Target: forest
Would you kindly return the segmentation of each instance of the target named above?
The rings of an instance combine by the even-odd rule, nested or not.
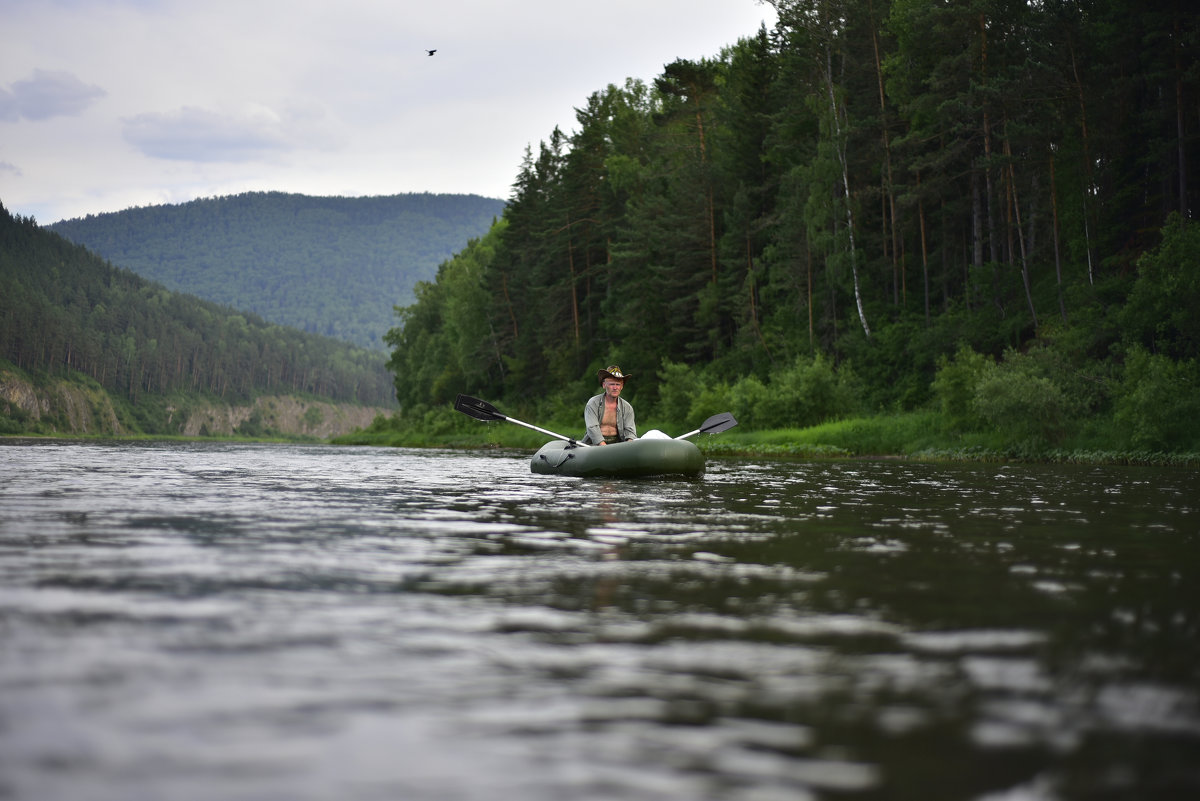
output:
[[[15,217],[0,205],[0,358],[31,374],[76,371],[91,378],[111,394],[134,404],[174,393],[201,395],[226,401],[242,401],[263,393],[300,393],[344,402],[388,407],[395,404],[384,354],[330,338],[273,325],[256,316],[173,291],[101,259],[90,251],[38,226],[34,219]]]
[[[411,420],[464,392],[507,404],[511,413],[576,422],[583,400],[596,391],[595,370],[613,362],[634,375],[626,392],[642,416],[680,425],[731,409],[747,430],[809,426],[838,418],[927,411],[945,432],[981,435],[990,446],[1028,454],[1062,447],[1200,451],[1200,233],[1194,220],[1200,183],[1200,15],[1180,0],[774,0],[779,22],[709,58],[668,63],[656,79],[600,88],[577,107],[575,131],[555,130],[526,154],[502,220],[422,283],[387,337],[400,405]]]
[[[364,347],[383,351],[382,336],[394,321],[393,305],[410,303],[415,282],[434,278],[438,265],[474,237],[483,234],[503,210],[504,201],[472,195],[414,194],[368,197],[319,197],[277,192],[250,192],[234,196],[197,199],[183,204],[141,207],[52,223],[47,228],[119,265],[176,291],[256,314],[273,323],[348,341]]]

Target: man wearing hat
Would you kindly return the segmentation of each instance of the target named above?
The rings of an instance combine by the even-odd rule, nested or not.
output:
[[[597,374],[603,389],[602,393],[591,398],[585,405],[584,418],[586,433],[583,442],[593,445],[603,445],[637,438],[634,410],[630,403],[619,397],[628,375],[623,373],[618,366],[614,365],[599,370]]]

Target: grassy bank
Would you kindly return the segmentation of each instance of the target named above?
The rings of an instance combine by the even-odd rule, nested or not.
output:
[[[1000,435],[992,433],[955,434],[946,432],[935,412],[914,412],[851,418],[810,427],[761,430],[734,429],[714,436],[699,435],[693,439],[705,454],[725,458],[817,459],[822,458],[899,458],[932,461],[1012,461],[1058,463],[1135,464],[1200,467],[1200,453],[1162,453],[1099,447],[1051,448],[1033,442],[1007,446]],[[476,421],[449,409],[434,409],[410,416],[377,417],[370,427],[330,440],[336,444],[405,447],[456,448],[504,448],[534,450],[547,441],[548,437],[512,423]],[[569,437],[582,435],[578,422],[525,420]],[[638,426],[640,431],[659,428],[671,435],[685,432],[652,420]]]
[[[692,439],[704,453],[713,458],[796,460],[833,459],[904,459],[922,461],[953,461],[1151,465],[1200,468],[1200,453],[1171,453],[1109,449],[1017,449],[998,446],[994,437],[982,434],[951,436],[936,431],[936,415],[923,412],[855,418],[810,427],[748,431],[735,429],[718,435],[698,435]],[[427,426],[407,424],[394,418],[378,417],[370,427],[325,440],[303,435],[279,435],[274,432],[258,436],[230,435],[186,436],[173,434],[24,432],[0,435],[7,440],[79,440],[319,443],[381,447],[536,450],[550,437],[513,424],[435,418]],[[566,435],[580,435],[573,424],[537,422],[540,427]],[[658,428],[674,435],[674,429],[652,423],[640,429]]]

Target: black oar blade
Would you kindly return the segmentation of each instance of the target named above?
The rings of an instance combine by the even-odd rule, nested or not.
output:
[[[507,419],[505,415],[501,414],[493,405],[485,401],[458,393],[454,406],[455,410],[482,421],[502,421]]]
[[[713,434],[719,433],[727,430],[737,425],[737,421],[731,413],[725,412],[713,416],[705,420],[699,429],[700,433]]]

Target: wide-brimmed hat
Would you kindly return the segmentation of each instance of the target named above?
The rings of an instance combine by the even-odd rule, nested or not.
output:
[[[599,370],[597,374],[601,384],[608,378],[619,380],[623,382],[628,378],[630,374],[623,373],[618,365],[611,365],[606,368]]]

